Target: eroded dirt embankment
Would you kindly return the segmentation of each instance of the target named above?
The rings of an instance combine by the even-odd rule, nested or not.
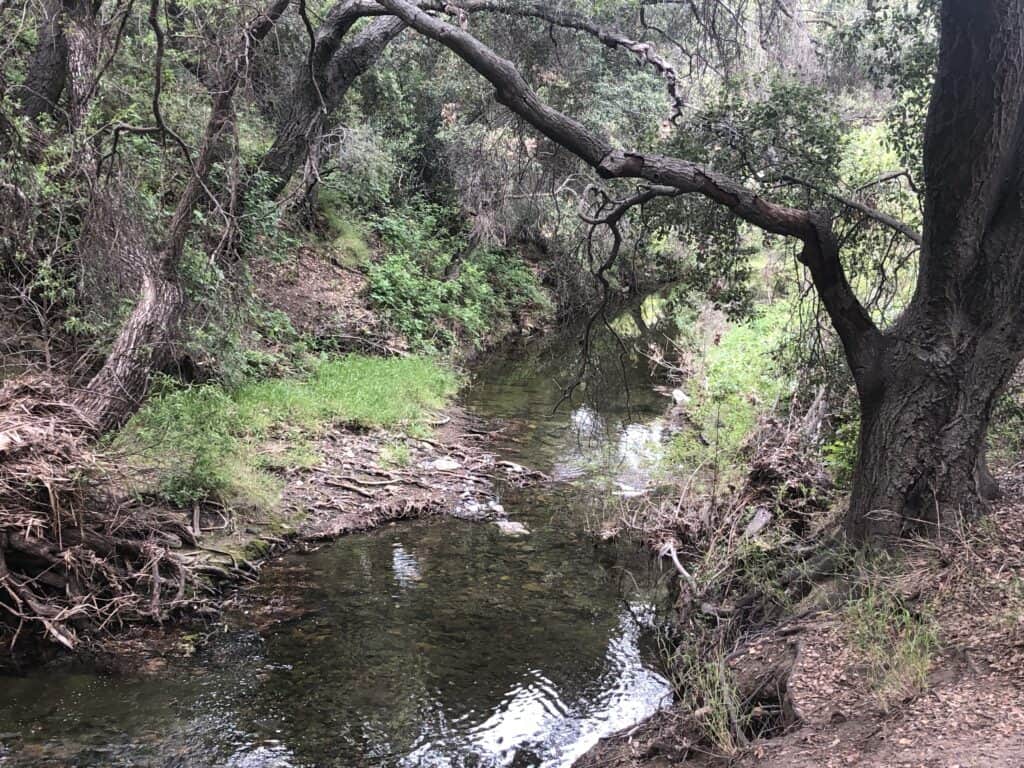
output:
[[[817,606],[770,625],[726,657],[726,663],[741,682],[759,670],[778,677],[778,698],[787,722],[783,730],[727,755],[694,735],[692,713],[671,707],[637,728],[603,742],[576,765],[584,768],[666,768],[670,766],[739,766],[743,768],[844,768],[849,765],[888,768],[1014,768],[1024,765],[1024,485],[1016,466],[1000,474],[1004,495],[988,517],[926,541],[904,542],[893,556],[897,566],[885,574],[882,585],[906,614],[895,619],[925,617],[935,644],[926,656],[910,655],[916,664],[926,659],[921,685],[908,685],[896,675],[909,660],[899,658],[907,650],[898,645],[883,663],[866,657],[863,645],[878,642],[882,648],[899,631],[892,619],[876,629],[876,636],[853,640],[849,597],[838,593],[836,582],[823,582]]]

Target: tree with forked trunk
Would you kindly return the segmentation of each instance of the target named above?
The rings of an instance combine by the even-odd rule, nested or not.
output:
[[[861,403],[861,433],[847,528],[855,539],[898,534],[929,524],[941,525],[978,509],[997,490],[985,464],[985,438],[994,403],[1024,355],[1024,59],[1024,0],[942,0],[940,16],[940,55],[924,138],[925,206],[918,279],[913,297],[893,326],[879,329],[851,287],[840,260],[840,246],[827,213],[777,204],[731,178],[685,159],[616,149],[607,139],[544,103],[514,67],[466,31],[438,19],[406,0],[380,0],[380,5],[420,33],[450,48],[495,87],[496,99],[557,144],[573,152],[608,179],[637,179],[682,193],[703,195],[759,229],[801,241],[800,256],[841,342]]]
[[[304,187],[308,188],[316,183],[319,146],[323,135],[330,127],[330,118],[337,111],[357,79],[377,63],[387,48],[405,30],[406,25],[372,0],[342,0],[330,9],[317,29],[308,28],[310,47],[307,59],[295,68],[293,92],[284,100],[273,144],[260,161],[259,169],[266,177],[265,194],[275,198],[284,190],[300,167],[306,166]],[[679,90],[679,77],[674,67],[657,53],[653,46],[602,26],[585,17],[538,0],[464,0],[456,4],[433,0],[422,0],[415,5],[426,11],[448,13],[464,19],[467,14],[490,14],[533,19],[557,27],[592,36],[606,46],[629,51],[642,63],[657,72],[666,82],[674,109],[679,109],[683,100]],[[353,35],[348,35],[361,19],[380,16]],[[651,0],[650,6],[661,4],[667,0]]]

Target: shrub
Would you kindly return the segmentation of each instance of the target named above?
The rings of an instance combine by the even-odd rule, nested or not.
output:
[[[377,218],[374,225],[388,253],[368,269],[370,301],[416,349],[444,350],[463,340],[479,347],[494,330],[510,320],[514,313],[530,306],[547,306],[547,301],[535,276],[519,258],[508,251],[484,248],[471,249],[455,218],[455,211],[431,203],[417,201],[408,207]],[[445,270],[460,253],[457,276],[445,277]]]
[[[754,318],[729,327],[721,333],[716,343],[709,347],[683,386],[692,403],[687,407],[693,423],[719,456],[719,464],[738,466],[740,450],[754,429],[761,414],[773,406],[792,384],[781,374],[772,355],[786,332],[790,311],[790,303],[781,301],[766,308]],[[666,456],[670,462],[685,466],[696,466],[708,456],[708,449],[691,430],[684,430],[672,440]]]
[[[834,483],[838,489],[847,490],[851,487],[858,453],[859,428],[859,421],[854,419],[843,422],[836,428],[832,439],[823,446],[823,453],[826,463],[832,474]]]

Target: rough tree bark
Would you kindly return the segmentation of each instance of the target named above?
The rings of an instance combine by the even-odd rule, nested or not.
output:
[[[353,83],[376,62],[386,47],[406,26],[392,17],[375,20],[345,44],[343,40],[353,25],[366,14],[357,2],[343,2],[333,8],[316,33],[308,60],[295,76],[295,91],[284,104],[273,144],[260,162],[260,169],[267,177],[266,193],[271,197],[278,197],[298,169],[319,144],[328,118],[340,106]]]
[[[974,510],[997,491],[985,465],[984,444],[994,402],[1024,355],[1024,184],[1024,3],[1019,0],[947,0],[942,4],[940,58],[925,133],[925,213],[919,279],[912,303],[878,346],[870,374],[859,379],[862,408],[862,432],[850,516],[851,530],[860,538],[876,533],[897,533],[918,521],[945,523]]]
[[[515,68],[464,30],[442,22],[406,0],[379,0],[379,4],[422,34],[449,47],[495,87],[497,99],[553,141],[578,155],[606,178],[634,178],[704,196],[765,231],[802,240],[801,256],[842,344],[860,396],[862,411],[860,446],[847,529],[857,540],[904,533],[909,529],[946,524],[978,509],[996,490],[984,462],[984,442],[994,402],[1024,355],[1024,36],[1024,0],[946,0],[942,1],[940,58],[925,136],[926,204],[918,283],[913,299],[899,320],[884,332],[876,327],[846,279],[828,215],[779,205],[723,175],[683,159],[613,149],[607,140],[542,102]]]
[[[61,18],[63,9],[61,0],[41,0],[39,7],[39,20],[37,28],[37,42],[26,71],[24,81],[15,93],[22,114],[34,119],[43,114],[53,114],[65,86],[67,71],[67,43]]]
[[[133,413],[148,392],[152,373],[168,360],[171,345],[185,305],[184,295],[178,279],[178,270],[196,206],[207,193],[207,182],[226,138],[232,134],[234,115],[233,98],[254,48],[268,33],[290,4],[290,0],[273,0],[266,10],[243,29],[241,49],[229,64],[212,95],[211,109],[202,141],[192,165],[190,178],[180,195],[166,234],[160,246],[152,251],[131,255],[134,262],[144,265],[141,291],[133,310],[121,328],[103,366],[88,384],[77,403],[99,433],[117,426]],[[157,78],[154,99],[154,115],[161,128],[167,133],[159,108],[161,74],[162,34],[158,31]],[[156,21],[159,0],[152,0],[150,18],[155,30],[160,29]]]

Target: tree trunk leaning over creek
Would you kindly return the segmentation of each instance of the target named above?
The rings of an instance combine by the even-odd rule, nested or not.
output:
[[[979,510],[994,490],[984,463],[984,442],[993,406],[1024,352],[1024,0],[942,0],[940,57],[925,135],[926,204],[918,283],[912,302],[891,329],[878,329],[846,279],[827,214],[776,204],[732,179],[684,159],[614,149],[606,139],[544,103],[514,67],[464,30],[442,22],[405,0],[380,0],[380,4],[422,34],[450,48],[496,87],[496,99],[552,140],[591,164],[604,178],[633,178],[705,196],[763,231],[802,240],[801,257],[841,342],[859,392],[862,414],[860,448],[847,527],[854,540],[866,540],[948,523]]]
[[[185,305],[184,295],[177,274],[197,204],[208,193],[207,181],[226,139],[232,135],[234,118],[233,96],[241,80],[253,48],[266,36],[290,4],[290,0],[274,0],[267,9],[248,24],[243,31],[240,51],[230,64],[213,95],[210,114],[199,150],[192,164],[191,175],[179,197],[174,213],[161,246],[153,253],[142,252],[128,256],[130,261],[145,265],[140,294],[135,306],[120,330],[102,368],[88,384],[78,403],[98,432],[104,432],[121,424],[133,413],[148,392],[152,373],[169,359],[170,348]],[[159,113],[160,77],[158,69],[157,86],[154,98],[154,115],[163,130],[167,130]],[[152,0],[150,17],[155,29],[159,0]],[[162,35],[158,33],[158,44],[162,52]]]

